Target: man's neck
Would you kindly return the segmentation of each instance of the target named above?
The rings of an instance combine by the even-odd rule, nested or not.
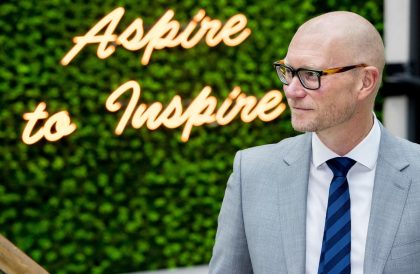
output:
[[[349,123],[343,124],[332,129],[327,129],[323,131],[317,132],[317,135],[324,145],[339,155],[343,156],[349,152],[361,142],[369,133],[372,128],[374,121],[373,115],[365,116],[365,118],[351,121]]]

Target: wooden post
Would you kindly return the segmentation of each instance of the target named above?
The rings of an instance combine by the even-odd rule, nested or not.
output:
[[[2,270],[2,272],[6,274],[49,274],[46,270],[40,266],[28,256],[19,249],[8,240],[1,235],[0,236],[0,274]]]

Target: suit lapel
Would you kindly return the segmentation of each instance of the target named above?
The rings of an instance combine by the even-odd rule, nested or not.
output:
[[[399,145],[397,139],[393,137],[381,126],[381,142],[378,156],[373,194],[366,246],[364,269],[364,273],[374,274],[378,274],[382,273],[396,234],[407,196],[411,181],[402,171],[410,164],[407,162],[398,150]]]
[[[285,168],[281,172],[281,180],[277,179],[279,181],[278,188],[280,220],[284,252],[286,260],[287,268],[289,274],[300,274],[305,272],[306,227],[306,210],[307,192],[311,154],[311,134],[305,134],[297,137],[295,143],[290,145],[290,149],[284,158]]]

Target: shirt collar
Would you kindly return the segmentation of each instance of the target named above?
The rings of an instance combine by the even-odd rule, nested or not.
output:
[[[379,149],[380,142],[380,138],[381,134],[379,124],[374,113],[374,123],[371,130],[365,138],[355,147],[348,153],[344,156],[352,159],[356,161],[366,167],[372,170],[375,166],[377,160]],[[312,133],[312,161],[315,167],[317,168],[331,158],[341,157],[326,146],[322,142],[319,138],[316,133]]]

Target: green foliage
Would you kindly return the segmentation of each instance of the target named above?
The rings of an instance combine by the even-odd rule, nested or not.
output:
[[[145,1],[123,0],[80,1],[60,0],[24,1],[1,1],[0,6],[0,177],[0,232],[8,238],[52,273],[115,273],[203,264],[210,260],[220,206],[235,151],[251,146],[274,142],[295,134],[290,127],[288,110],[278,120],[268,123],[257,121],[247,124],[237,121],[222,127],[206,126],[193,129],[190,142],[180,142],[181,129],[162,129],[152,132],[146,129],[127,129],[121,137],[112,133],[122,113],[106,112],[105,102],[110,92],[130,79],[138,80],[142,89],[141,102],[162,101],[165,105],[177,94],[188,100],[196,96],[206,84],[212,87],[214,95],[222,101],[236,84],[247,94],[262,97],[268,90],[281,88],[271,64],[285,55],[288,43],[298,26],[308,18],[328,10],[344,9],[362,13],[382,31],[382,1],[326,1],[322,0],[278,1],[208,1]],[[139,16],[149,28],[169,7],[175,11],[175,18],[186,25],[201,7],[211,17],[225,21],[238,12],[246,15],[253,34],[239,46],[229,47],[222,44],[212,48],[202,42],[192,49],[175,48],[155,51],[148,66],[141,66],[140,58],[144,51],[130,52],[120,47],[106,60],[96,58],[96,45],[87,46],[66,68],[58,63],[73,45],[72,37],[84,34],[100,19],[118,6],[126,7],[126,12],[117,29],[118,34]],[[53,143],[42,141],[30,146],[23,144],[20,138],[25,124],[22,115],[33,110],[40,101],[45,101],[50,114],[67,109],[78,129],[71,135]]]

